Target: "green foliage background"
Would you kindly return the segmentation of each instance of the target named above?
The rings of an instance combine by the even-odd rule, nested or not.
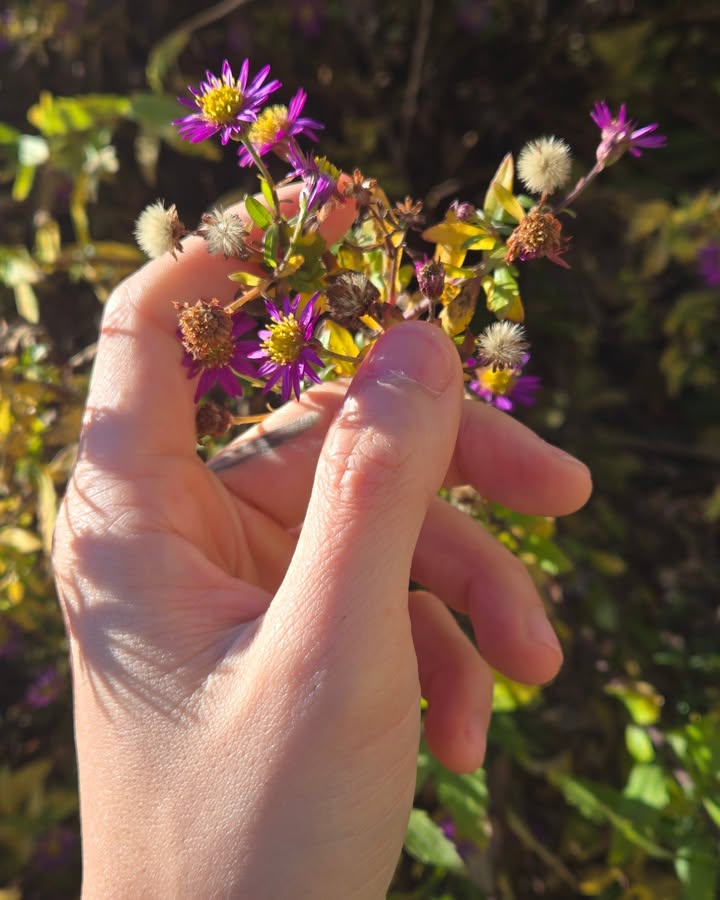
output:
[[[211,148],[179,144],[169,123],[180,110],[173,98],[224,59],[271,65],[289,97],[298,85],[307,88],[309,114],[327,123],[321,148],[338,166],[376,177],[391,196],[423,198],[430,222],[456,197],[479,204],[500,158],[542,133],[565,137],[585,170],[592,164],[598,134],[587,114],[596,100],[623,103],[641,124],[658,121],[669,146],[611,167],[575,205],[569,273],[542,261],[523,267],[521,284],[534,348],[533,371],[543,376],[542,402],[522,417],[549,439],[582,457],[593,469],[596,495],[585,510],[563,523],[529,519],[455,495],[527,563],[540,587],[564,643],[566,664],[555,683],[539,691],[499,680],[486,769],[473,776],[451,776],[420,751],[417,801],[392,898],[678,898],[712,900],[718,895],[720,818],[719,561],[720,286],[708,284],[697,268],[701,249],[720,243],[720,11],[715,4],[644,0],[483,0],[226,2],[199,11],[192,2],[37,2],[10,3],[0,15],[0,713],[0,899],[74,897],[80,888],[70,690],[63,630],[47,562],[54,516],[72,461],[101,305],[114,284],[141,262],[129,236],[138,210],[158,196],[176,202],[189,223],[214,201],[253,190],[253,177]]]

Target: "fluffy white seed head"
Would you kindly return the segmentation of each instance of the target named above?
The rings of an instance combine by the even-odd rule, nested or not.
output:
[[[553,136],[540,138],[529,142],[521,150],[517,163],[517,173],[527,190],[536,194],[550,194],[567,183],[570,175],[571,163],[571,154],[569,146],[562,139]]]
[[[218,207],[203,215],[200,226],[197,231],[206,240],[208,252],[212,254],[222,253],[225,258],[235,257],[245,260],[248,256],[248,252],[245,242],[248,232],[248,227],[239,216]]]
[[[525,355],[529,345],[525,337],[525,332],[522,326],[507,320],[502,320],[490,324],[477,339],[477,347],[478,353],[484,365],[492,366],[493,370],[514,369],[520,369],[525,361]]]
[[[159,200],[145,208],[136,221],[134,231],[136,240],[142,251],[151,259],[155,259],[170,251],[175,256],[177,252],[182,252],[182,245],[180,239],[187,233],[184,224],[180,221],[174,204],[165,209],[163,201]]]

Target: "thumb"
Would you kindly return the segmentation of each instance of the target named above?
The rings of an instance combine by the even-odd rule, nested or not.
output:
[[[399,639],[404,649],[411,648],[407,596],[412,556],[430,502],[441,485],[455,448],[462,406],[462,372],[456,348],[439,329],[424,323],[405,323],[392,328],[381,337],[359,369],[333,425],[329,429],[317,467],[311,498],[297,548],[285,579],[269,611],[270,620],[279,617],[286,643],[289,639],[301,653],[331,647],[333,658],[356,659],[357,652],[369,652],[375,661],[397,655]]]

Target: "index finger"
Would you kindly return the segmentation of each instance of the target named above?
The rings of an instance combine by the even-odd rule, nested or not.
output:
[[[193,455],[195,451],[194,382],[187,379],[187,370],[181,365],[182,349],[177,337],[177,314],[171,302],[189,302],[216,297],[223,303],[231,301],[235,288],[227,276],[245,267],[236,260],[209,255],[204,240],[191,236],[183,243],[183,251],[177,262],[168,254],[147,264],[117,287],[106,306],[86,408],[81,454],[108,464],[155,455]],[[319,229],[328,244],[340,238],[351,225],[356,213],[354,202],[347,201],[331,212]],[[281,200],[295,210],[301,186],[291,185],[278,192]],[[243,205],[232,210],[248,220]]]

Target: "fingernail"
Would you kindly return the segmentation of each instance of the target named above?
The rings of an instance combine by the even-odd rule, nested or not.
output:
[[[432,394],[438,396],[443,393],[452,379],[454,360],[451,355],[456,353],[455,348],[437,329],[424,323],[408,323],[395,326],[378,340],[369,357],[360,369],[356,378],[370,378],[382,384],[396,384],[400,382],[413,382]]]
[[[489,724],[487,711],[479,711],[471,715],[466,722],[465,730],[465,734],[467,741],[474,749],[479,761],[477,766],[481,765],[486,750],[487,738],[487,733]]]
[[[540,607],[532,610],[528,615],[526,619],[526,624],[527,636],[533,641],[542,645],[551,650],[558,655],[562,655],[562,649],[556,634],[543,609]]]
[[[564,462],[570,463],[586,470],[589,468],[583,462],[555,445],[545,442],[554,456],[555,456]]]

